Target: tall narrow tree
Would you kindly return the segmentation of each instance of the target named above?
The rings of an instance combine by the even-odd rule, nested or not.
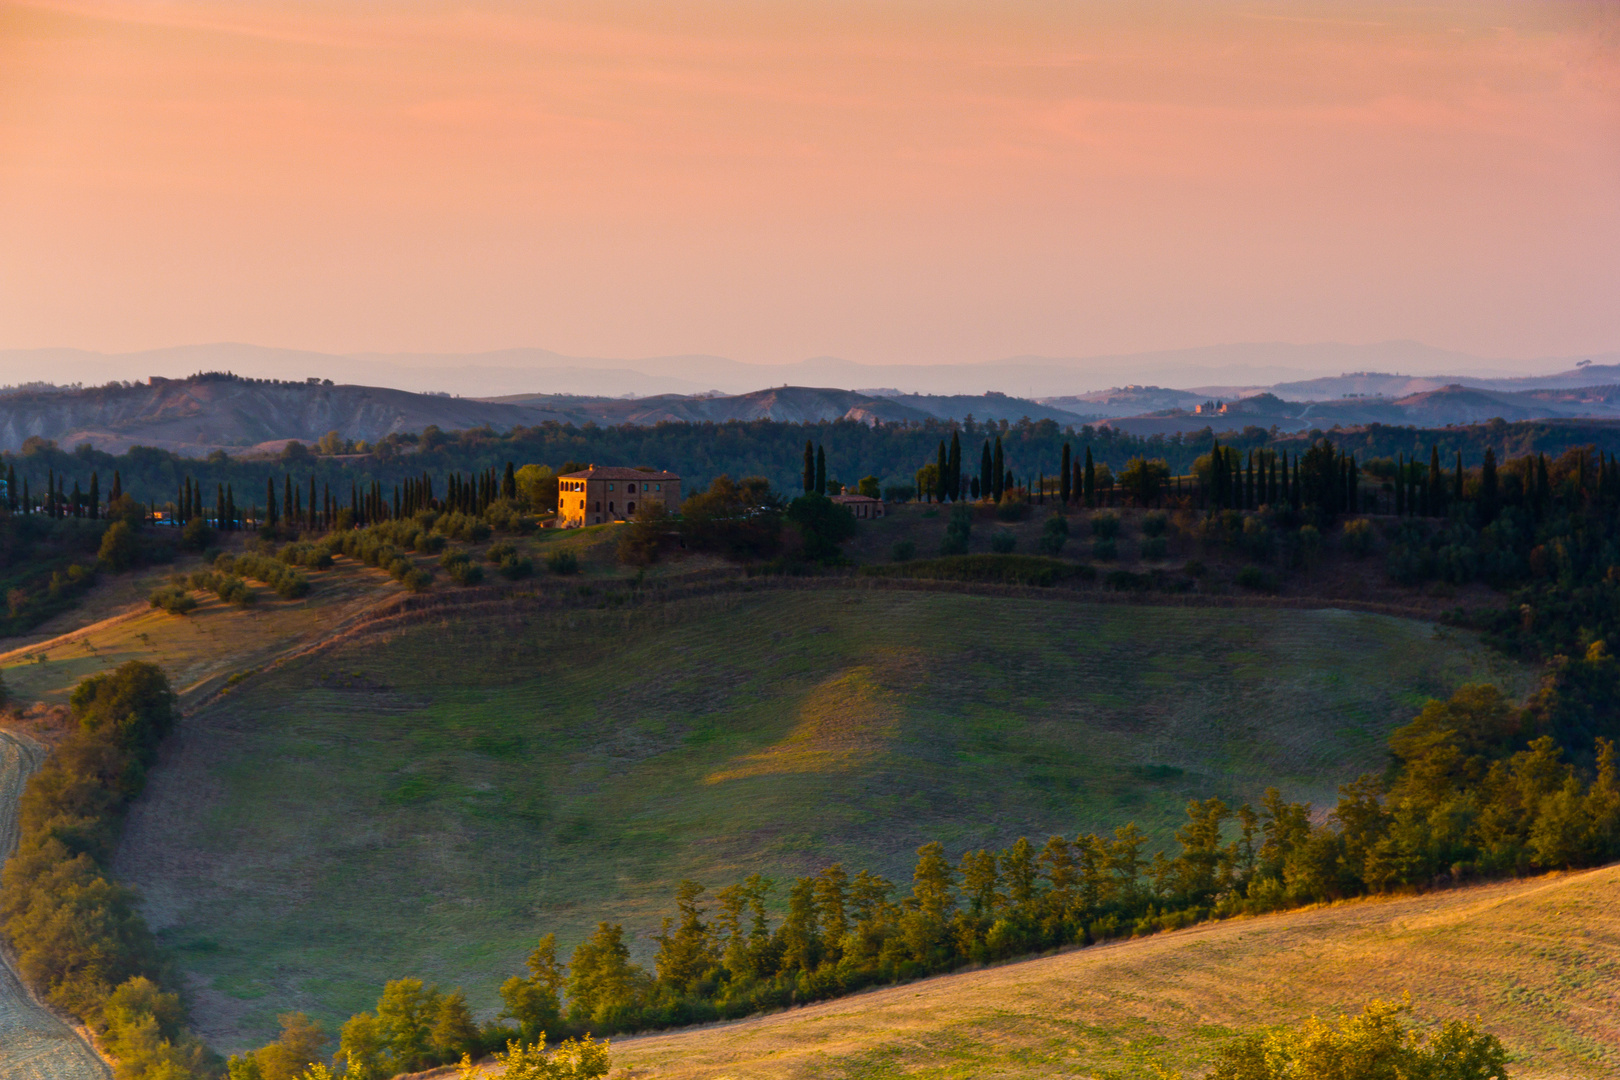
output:
[[[946,501],[948,490],[948,471],[949,467],[948,456],[945,443],[942,439],[938,445],[936,459],[936,469],[933,495],[936,502],[942,503]]]
[[[1006,453],[1001,447],[1001,436],[996,436],[995,450],[990,451],[990,492],[991,498],[1001,503],[1001,497],[1006,491]]]
[[[803,487],[804,493],[808,494],[815,490],[815,454],[811,440],[806,440],[803,458]]]
[[[1060,495],[1062,503],[1066,506],[1072,502],[1071,462],[1071,448],[1069,442],[1064,442],[1061,452]]]
[[[827,491],[827,480],[826,459],[824,447],[818,443],[816,453],[815,490],[817,494],[826,495]]]
[[[1082,483],[1082,493],[1085,506],[1089,509],[1094,508],[1096,504],[1096,475],[1092,452],[1089,444],[1085,447],[1084,468]]]
[[[947,464],[949,472],[946,488],[946,493],[950,501],[955,502],[961,498],[961,446],[958,432],[953,430]]]
[[[993,464],[990,447],[990,443],[987,438],[982,444],[979,483],[979,493],[982,498],[990,498],[993,487]]]

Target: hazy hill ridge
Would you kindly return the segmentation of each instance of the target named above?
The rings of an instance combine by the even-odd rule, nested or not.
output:
[[[735,396],[675,395],[624,399],[535,394],[488,400],[351,385],[250,379],[226,374],[203,374],[180,380],[154,378],[147,383],[78,389],[32,388],[0,396],[0,449],[17,451],[31,436],[53,440],[65,448],[84,442],[116,454],[138,443],[200,456],[215,450],[278,449],[287,439],[312,443],[334,429],[347,439],[372,441],[394,432],[419,432],[431,425],[450,431],[487,426],[501,430],[550,422],[603,425],[720,422],[733,420],[907,422],[972,415],[985,420],[1051,419],[1078,424],[1091,418],[1001,394],[942,398],[904,394],[901,400],[831,388],[777,387]]]
[[[781,385],[742,394],[666,394],[649,397],[596,397],[538,393],[479,399],[308,379],[302,381],[255,379],[220,372],[84,388],[28,386],[0,394],[0,450],[19,450],[30,437],[49,439],[66,448],[85,442],[117,454],[138,443],[201,457],[217,449],[277,451],[288,439],[312,443],[333,430],[350,440],[374,441],[392,433],[529,426],[552,423],[607,426],[740,421],[906,423],[973,418],[982,421],[1050,420],[1067,427],[1100,422],[1140,436],[1258,427],[1289,432],[1380,424],[1430,428],[1492,420],[1620,419],[1620,366],[1591,366],[1535,379],[1475,380],[1428,386],[1428,380],[1363,373],[1274,387],[1178,389],[1140,385],[1037,401],[998,393],[941,395]],[[1324,391],[1317,399],[1291,398],[1305,388]],[[1372,387],[1328,396],[1340,386]],[[1400,389],[1402,396],[1378,396],[1378,389]]]

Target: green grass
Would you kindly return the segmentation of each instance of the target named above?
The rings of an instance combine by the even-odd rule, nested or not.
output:
[[[529,609],[521,619],[423,623],[387,639],[369,639],[253,677],[188,724],[136,813],[119,855],[119,873],[144,892],[148,917],[196,979],[195,1012],[204,1031],[225,1050],[268,1036],[276,1012],[300,1007],[333,1021],[371,1004],[383,979],[411,974],[459,985],[486,1011],[537,935],[554,928],[568,945],[599,917],[622,919],[640,936],[654,927],[680,877],[718,887],[758,869],[781,878],[838,861],[907,879],[916,845],[941,838],[950,850],[1137,822],[1167,843],[1190,797],[1253,799],[1274,782],[1293,796],[1330,802],[1335,784],[1382,763],[1382,738],[1425,697],[1486,678],[1523,691],[1527,674],[1486,653],[1470,636],[1382,616],[1339,612],[1144,608],[955,595],[771,590],[612,610]]]

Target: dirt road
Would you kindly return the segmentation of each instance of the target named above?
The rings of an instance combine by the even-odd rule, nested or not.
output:
[[[0,1076],[8,1080],[109,1080],[111,1073],[100,1058],[73,1029],[45,1009],[29,994],[9,964],[0,964]],[[45,757],[45,748],[24,737],[0,730],[0,852],[10,855],[18,840],[18,803],[25,781]]]

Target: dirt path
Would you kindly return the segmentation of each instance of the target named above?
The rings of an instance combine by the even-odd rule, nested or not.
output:
[[[0,1075],[11,1080],[109,1080],[111,1071],[78,1033],[36,1001],[23,985],[8,961],[0,964]],[[9,855],[18,841],[18,804],[25,781],[44,759],[47,750],[35,741],[0,730],[0,850]]]

